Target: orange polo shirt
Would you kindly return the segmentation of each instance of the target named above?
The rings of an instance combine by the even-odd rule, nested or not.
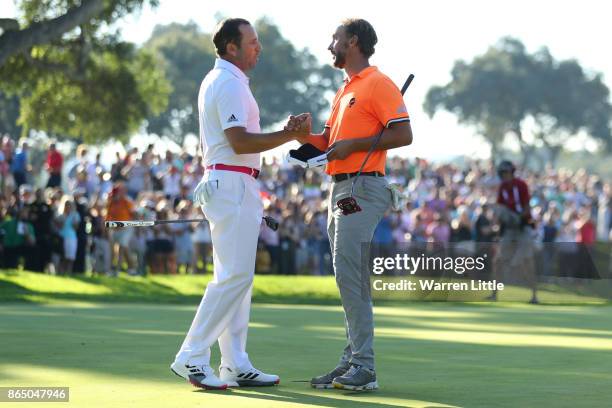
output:
[[[383,128],[397,122],[409,121],[409,116],[400,91],[390,78],[383,74],[374,66],[370,66],[345,81],[344,85],[337,92],[332,105],[331,115],[325,126],[330,128],[329,146],[340,140],[370,137],[378,135]],[[343,173],[353,173],[359,170],[368,151],[353,153],[343,160],[335,160],[328,163],[326,167],[326,173],[333,175]],[[378,171],[385,174],[386,150],[372,152],[362,172]]]
[[[130,199],[124,198],[117,201],[110,199],[107,208],[107,213],[106,220],[132,220],[132,214],[134,211],[134,205]]]

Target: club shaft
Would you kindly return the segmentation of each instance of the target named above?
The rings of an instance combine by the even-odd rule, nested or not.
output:
[[[207,220],[205,218],[201,218],[199,219],[187,219],[167,220],[157,220],[155,221],[155,225],[167,224],[182,223],[203,222]]]
[[[154,220],[150,221],[140,220],[107,221],[105,223],[105,227],[110,228],[142,227],[160,225],[165,224],[182,223],[203,222],[207,220],[204,218],[200,218],[198,219],[188,219],[166,220]],[[278,229],[279,223],[270,216],[265,216],[261,219],[263,219],[268,227],[275,231]]]

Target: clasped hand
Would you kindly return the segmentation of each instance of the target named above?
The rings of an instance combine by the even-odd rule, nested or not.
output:
[[[312,118],[310,113],[303,113],[296,116],[292,115],[289,116],[286,124],[283,130],[295,133],[296,135],[295,139],[302,143],[302,144],[307,143],[307,138],[311,133],[312,122]]]
[[[303,113],[296,116],[293,115],[289,116],[287,123],[284,128],[285,131],[295,132],[298,133],[296,140],[303,144],[308,143],[307,139],[311,132],[312,118],[310,113]],[[339,140],[327,148],[327,155],[328,161],[346,159],[353,151],[355,146],[351,140]]]

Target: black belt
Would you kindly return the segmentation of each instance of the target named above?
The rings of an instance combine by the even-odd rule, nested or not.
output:
[[[358,172],[353,172],[355,173],[344,173],[332,175],[332,178],[334,182],[339,182],[347,180],[353,177],[357,176]],[[374,172],[363,172],[359,175],[363,176],[384,177],[384,174],[381,173],[377,171],[372,171]]]

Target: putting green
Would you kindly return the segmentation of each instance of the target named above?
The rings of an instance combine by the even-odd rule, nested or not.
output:
[[[277,387],[240,389],[214,392],[196,390],[173,375],[168,367],[193,316],[195,306],[93,303],[82,302],[44,305],[4,304],[0,307],[0,386],[70,386],[70,403],[54,403],[74,407],[304,407],[423,407],[446,406],[485,407],[607,407],[612,397],[612,306],[532,306],[520,304],[473,304],[415,303],[400,307],[376,307],[376,349],[380,390],[372,393],[355,393],[336,390],[312,390],[304,380],[333,367],[344,344],[343,318],[340,307],[319,305],[255,304],[252,311],[248,351],[256,367],[281,375],[281,385]]]

